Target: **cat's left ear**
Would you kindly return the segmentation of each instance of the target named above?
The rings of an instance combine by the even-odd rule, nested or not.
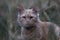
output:
[[[32,8],[35,13],[38,13],[40,10],[38,6],[35,6]]]

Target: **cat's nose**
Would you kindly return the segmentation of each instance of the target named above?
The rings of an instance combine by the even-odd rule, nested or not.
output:
[[[27,22],[31,21],[29,20],[31,19],[26,19]]]

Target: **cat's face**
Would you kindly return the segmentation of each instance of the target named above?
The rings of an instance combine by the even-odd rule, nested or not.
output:
[[[38,14],[37,16],[37,11],[35,11],[32,9],[23,9],[25,10],[20,11],[22,10],[19,10],[18,15],[18,21],[19,25],[26,27],[33,25],[37,22],[37,18]]]

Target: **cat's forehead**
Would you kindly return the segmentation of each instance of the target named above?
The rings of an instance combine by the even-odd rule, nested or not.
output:
[[[34,11],[31,9],[26,9],[25,8],[24,13],[32,13]]]
[[[32,9],[25,9],[25,11],[32,11]]]

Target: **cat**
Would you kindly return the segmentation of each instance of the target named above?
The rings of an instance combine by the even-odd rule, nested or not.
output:
[[[20,5],[18,8],[18,14],[17,21],[19,25],[21,28],[21,40],[51,40],[53,36],[54,40],[59,40],[59,30],[60,30],[59,26],[56,25],[56,24],[49,22],[42,22],[39,17],[39,11],[40,11],[38,7],[36,6],[33,7],[29,9],[25,9],[24,7]]]

